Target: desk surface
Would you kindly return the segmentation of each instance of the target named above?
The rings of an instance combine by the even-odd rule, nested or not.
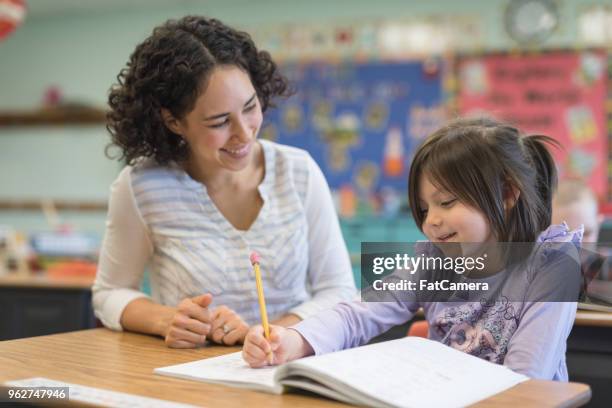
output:
[[[160,338],[130,333],[117,333],[102,328],[61,334],[0,342],[0,382],[32,377],[44,377],[61,381],[163,399],[171,399],[179,402],[212,406],[244,406],[246,401],[252,407],[340,407],[346,405],[319,398],[296,394],[278,396],[247,390],[153,375],[152,370],[157,367],[182,363],[219,355],[239,350],[238,348],[214,346],[188,350],[168,349]],[[575,383],[560,383],[549,381],[530,380],[480,403],[476,406],[559,406],[568,407],[581,405],[588,401],[591,393],[587,385]]]
[[[612,313],[607,312],[587,311],[582,310],[578,310],[576,314],[576,318],[574,324],[578,326],[589,326],[608,327],[612,327]]]
[[[0,287],[40,288],[45,289],[78,289],[87,290],[91,289],[94,279],[93,277],[85,276],[49,276],[43,273],[41,274],[31,274],[25,275],[9,274],[0,276]]]

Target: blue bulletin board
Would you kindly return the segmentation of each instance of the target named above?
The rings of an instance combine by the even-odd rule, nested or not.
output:
[[[278,101],[278,107],[267,111],[261,134],[263,138],[302,148],[309,152],[322,169],[332,190],[351,189],[360,202],[371,202],[373,197],[383,197],[382,204],[375,212],[384,207],[385,197],[406,201],[408,167],[413,153],[420,141],[446,119],[446,111],[443,104],[443,67],[441,61],[432,60],[425,62],[395,62],[335,63],[325,62],[286,64],[280,69],[289,79],[296,93],[287,100]]]

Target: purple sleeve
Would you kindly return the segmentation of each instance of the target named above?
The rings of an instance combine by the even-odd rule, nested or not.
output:
[[[306,339],[317,355],[362,345],[374,337],[394,326],[405,322],[412,318],[419,306],[417,302],[368,302],[355,301],[339,303],[332,309],[324,311],[304,320],[292,327]]]
[[[580,287],[580,267],[577,249],[571,242],[552,245],[552,249],[545,249],[540,263],[532,268],[529,284],[518,327],[509,342],[504,364],[516,372],[538,379],[567,381],[568,377],[565,359],[567,339],[571,331],[575,317]]]
[[[508,345],[508,350],[503,364],[514,371],[536,379],[567,381],[568,377],[565,360],[566,342],[572,327],[575,317],[577,304],[573,302],[539,302],[526,305],[519,325]]]

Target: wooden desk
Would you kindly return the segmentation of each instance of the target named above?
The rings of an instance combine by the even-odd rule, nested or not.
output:
[[[604,327],[608,327],[612,328],[612,313],[592,311],[578,310],[576,314],[576,317],[574,325],[577,326]]]
[[[90,290],[94,281],[94,277],[66,276],[68,277],[49,277],[43,273],[41,274],[20,275],[10,274],[0,276],[0,287],[40,288],[43,289],[79,289]]]
[[[151,397],[198,405],[232,407],[289,407],[293,408],[308,407],[340,407],[346,405],[332,401],[300,394],[271,395],[264,393],[155,375],[151,372],[157,367],[187,362],[237,351],[238,348],[215,346],[189,350],[168,349],[161,339],[137,334],[112,332],[106,329],[89,330],[32,338],[0,342],[0,382],[39,376],[61,381]],[[571,407],[587,403],[590,397],[590,390],[587,385],[575,383],[560,383],[549,381],[530,380],[480,403],[479,407],[513,406],[530,407],[556,406]]]
[[[578,310],[573,328],[568,339],[566,357],[570,380],[589,384],[592,390],[591,406],[596,407],[608,407],[612,398],[612,359],[612,313]]]
[[[91,302],[91,287],[94,277],[48,277],[44,275],[33,275],[23,276],[12,274],[0,276],[0,340],[4,340],[86,329],[96,327]]]

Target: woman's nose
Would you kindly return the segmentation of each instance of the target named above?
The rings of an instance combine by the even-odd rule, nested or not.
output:
[[[240,118],[235,122],[233,130],[233,135],[243,141],[250,141],[253,136],[253,132],[249,124],[244,118]]]

